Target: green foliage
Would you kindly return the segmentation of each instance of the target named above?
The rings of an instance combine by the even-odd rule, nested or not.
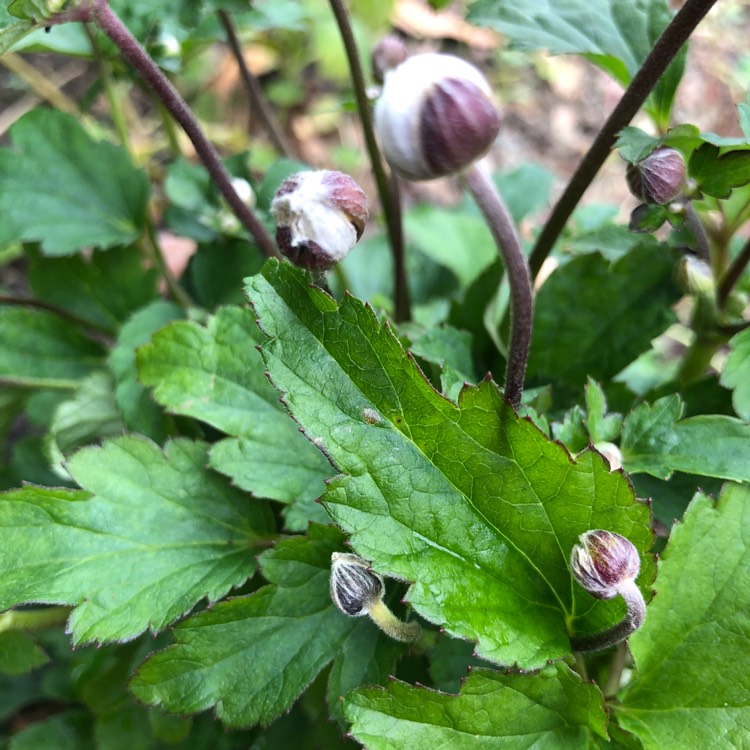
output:
[[[75,643],[132,639],[146,629],[161,630],[204,598],[216,600],[251,576],[256,568],[251,554],[274,530],[266,507],[260,502],[249,503],[220,478],[205,471],[205,446],[185,440],[172,441],[164,451],[142,439],[126,437],[77,453],[67,464],[72,477],[88,492],[27,487],[0,496],[4,541],[1,552],[3,568],[13,568],[15,575],[0,582],[0,605],[4,608],[31,601],[77,605],[68,624]]]
[[[377,632],[368,621],[347,618],[335,609],[327,592],[331,554],[341,548],[343,537],[336,529],[312,525],[308,537],[297,537],[279,542],[274,549],[263,553],[260,558],[263,575],[271,583],[248,596],[229,600],[187,620],[175,629],[176,644],[150,658],[138,671],[131,683],[131,689],[140,700],[174,711],[193,713],[214,706],[218,717],[229,727],[248,726],[261,722],[268,723],[285,711],[326,665],[334,659],[345,660],[336,670],[338,684],[350,688],[359,684],[359,679],[388,674],[395,655],[392,648],[371,648]],[[369,633],[369,651],[364,659],[350,643],[363,628]],[[385,664],[369,664],[385,657]]]
[[[655,598],[645,625],[631,640],[638,676],[622,693],[620,703],[614,705],[618,722],[642,739],[645,750],[695,745],[729,749],[743,746],[750,731],[750,653],[746,647],[750,633],[750,556],[747,542],[750,525],[750,492],[746,486],[728,485],[717,503],[701,493],[695,497],[680,524],[676,525],[662,559]]]
[[[614,77],[621,85],[627,85],[642,64],[653,45],[669,22],[672,14],[666,0],[643,0],[625,5],[615,0],[551,0],[545,3],[508,4],[497,0],[477,0],[469,9],[468,17],[473,22],[493,28],[505,35],[516,48],[527,50],[545,49],[554,54],[580,54]],[[685,67],[685,55],[683,51],[670,65],[662,80],[654,89],[650,110],[657,124],[668,123],[673,100]]]
[[[583,632],[612,623],[620,613],[619,603],[594,601],[572,590],[566,561],[579,533],[600,526],[620,531],[646,552],[650,542],[646,508],[635,503],[631,489],[619,474],[610,474],[600,458],[586,453],[575,465],[561,447],[548,441],[531,423],[518,419],[502,400],[496,387],[488,382],[462,392],[456,407],[434,391],[406,356],[397,339],[379,324],[372,311],[351,297],[339,306],[324,293],[307,285],[301,272],[270,260],[261,275],[249,280],[248,294],[268,339],[261,349],[273,383],[283,392],[286,405],[310,438],[344,475],[330,482],[323,502],[338,523],[350,533],[353,547],[381,572],[414,583],[406,597],[419,614],[457,636],[477,641],[478,655],[496,662],[534,668],[570,652],[567,621]]]
[[[672,280],[673,263],[669,253],[644,246],[638,247],[614,263],[609,263],[599,254],[582,255],[565,264],[542,286],[536,299],[534,329],[528,374],[532,382],[552,382],[559,385],[563,395],[580,390],[589,376],[601,382],[609,380],[649,347],[650,341],[665,330],[674,319],[669,307],[679,296]],[[565,310],[564,320],[560,311]]]
[[[627,416],[623,425],[621,450],[625,469],[633,473],[645,472],[662,479],[668,479],[673,471],[677,471],[738,481],[750,481],[750,424],[724,415],[702,415],[682,419],[684,405],[678,394],[659,399],[651,405],[643,403]]]
[[[19,241],[39,241],[44,254],[57,256],[70,254],[91,245],[103,248],[127,244],[138,238],[144,226],[149,187],[145,174],[135,169],[125,151],[106,142],[93,140],[74,117],[54,110],[35,109],[16,122],[11,129],[12,148],[0,149],[0,242]]]
[[[413,687],[397,681],[390,682],[386,688],[364,688],[351,693],[345,703],[345,714],[352,723],[352,735],[371,750],[389,750],[406,747],[422,750],[443,746],[464,750],[479,746],[506,749],[526,748],[532,745],[539,748],[578,748],[590,746],[594,736],[606,738],[606,716],[600,695],[595,687],[586,684],[565,665],[557,665],[529,675],[478,670],[472,673],[457,696],[449,696],[421,687]]]
[[[503,373],[521,369],[508,331],[523,317],[510,290],[520,276],[504,259],[462,177],[428,186],[401,184],[408,304],[395,300],[400,260],[387,231],[400,221],[367,157],[338,26],[327,2],[281,0],[114,0],[107,4],[144,47],[145,63],[112,27],[106,11],[79,25],[75,5],[54,0],[15,0],[0,4],[0,50],[54,53],[5,59],[0,170],[0,471],[0,630],[0,747],[10,750],[222,750],[386,748],[740,748],[750,732],[749,595],[750,379],[745,236],[750,215],[750,102],[737,105],[742,137],[723,137],[669,117],[687,54],[681,49],[668,70],[646,70],[658,83],[645,104],[655,135],[618,120],[619,175],[660,146],[676,147],[686,159],[689,180],[673,205],[632,207],[608,195],[549,211],[554,196],[571,194],[549,168],[514,158],[515,134],[503,127],[488,162],[517,165],[492,177],[518,230],[522,252],[550,255],[535,283],[532,345],[518,412],[503,398]],[[467,19],[501,32],[497,49],[477,51],[463,30],[443,47],[480,65],[502,103],[506,123],[538,111],[550,66],[530,49],[583,56],[627,87],[673,16],[668,0],[477,1],[467,4]],[[309,273],[264,255],[266,243],[250,236],[223,196],[204,131],[231,176],[248,182],[250,209],[271,237],[276,229],[269,207],[283,179],[312,166],[350,170],[366,191],[371,217],[358,247],[329,273]],[[583,533],[595,529],[618,531],[634,543],[642,563],[635,582],[647,608],[643,626],[631,633],[640,605],[627,581],[613,599],[594,599],[571,577],[571,552]],[[357,619],[340,613],[329,592],[332,553],[354,552],[384,580],[383,598]],[[229,13],[247,62],[292,148],[278,156],[258,105],[242,86],[220,11]],[[346,4],[362,62],[388,27],[395,3],[365,0]],[[554,112],[552,142],[522,137],[547,163],[563,164]],[[686,275],[688,247],[706,257],[711,273]],[[405,644],[388,636],[390,617],[408,622],[413,640]],[[593,178],[594,148],[569,187],[585,188]],[[572,654],[572,645],[620,639],[617,648]],[[400,18],[398,32],[414,52],[411,23]],[[161,87],[161,68],[185,101]],[[705,225],[709,248],[700,247],[696,221]],[[564,227],[555,226],[561,208],[573,210]],[[192,135],[190,144],[172,120],[174,113]]]

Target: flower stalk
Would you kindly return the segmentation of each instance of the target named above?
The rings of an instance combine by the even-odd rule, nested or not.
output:
[[[505,396],[516,410],[520,406],[525,374],[530,347],[533,317],[533,295],[529,268],[512,218],[506,205],[494,184],[480,167],[475,164],[463,173],[462,180],[476,201],[490,229],[505,267],[510,287],[510,330],[504,390]]]

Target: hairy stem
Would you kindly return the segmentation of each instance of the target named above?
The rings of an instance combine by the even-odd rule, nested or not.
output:
[[[238,66],[240,74],[253,110],[258,117],[277,151],[288,158],[294,158],[294,152],[265,96],[257,79],[250,70],[246,62],[241,45],[230,16],[225,10],[218,10],[218,16],[227,36],[228,42]]]
[[[408,321],[411,316],[411,306],[405,264],[403,229],[401,209],[399,178],[395,172],[391,172],[390,179],[390,189],[388,197],[391,202],[390,210],[394,217],[394,225],[398,235],[398,241],[391,244],[394,264],[394,287],[395,309],[394,318],[396,322]]]
[[[396,321],[409,319],[408,298],[406,291],[404,260],[404,242],[398,198],[393,196],[383,164],[375,136],[372,118],[363,74],[354,37],[343,0],[329,0],[342,38],[350,70],[350,74],[366,145],[381,204],[384,214],[394,265],[394,282],[396,290]]]
[[[237,194],[231,183],[231,178],[214,146],[208,140],[186,102],[140,44],[110,8],[105,0],[94,0],[94,4],[89,7],[89,15],[84,20],[93,20],[115,44],[125,59],[136,69],[188,135],[202,161],[219,190],[241,223],[249,232],[263,253],[268,257],[279,257],[275,244],[259,220]]]
[[[379,600],[373,604],[368,613],[373,622],[385,633],[392,638],[398,641],[410,643],[419,640],[422,633],[421,625],[416,621],[404,622],[396,617],[382,600]]]
[[[34,609],[28,609],[10,610],[0,615],[0,633],[14,630],[37,631],[65,624],[71,612],[71,608],[64,606],[57,606]]]
[[[537,274],[576,206],[608,156],[621,129],[627,126],[641,107],[660,78],[698,24],[713,6],[717,0],[687,0],[657,41],[613,111],[601,129],[554,208],[536,243],[530,258],[532,273]]]
[[[505,396],[516,410],[520,405],[525,373],[529,354],[533,317],[533,296],[529,269],[512,217],[494,184],[477,165],[473,165],[462,176],[462,180],[475,199],[493,235],[505,267],[510,287],[510,330],[506,373],[504,389]]]
[[[750,262],[750,239],[748,239],[739,254],[731,264],[720,280],[717,289],[717,301],[720,308],[723,308],[729,295],[741,276],[746,267]]]
[[[627,609],[627,614],[621,622],[609,629],[590,635],[571,638],[571,644],[574,651],[581,652],[599,651],[621,642],[628,637],[640,627],[645,620],[646,610],[645,602],[641,593],[634,581],[630,580],[624,583],[618,588],[618,592],[624,599]]]

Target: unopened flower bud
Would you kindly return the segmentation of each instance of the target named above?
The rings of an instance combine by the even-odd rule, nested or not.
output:
[[[384,587],[383,579],[371,570],[366,561],[356,555],[348,553],[333,553],[332,558],[330,584],[331,598],[338,609],[343,613],[349,616],[356,617],[368,614],[374,604],[382,598]]]
[[[629,164],[626,171],[626,178],[631,193],[638,199],[648,204],[666,205],[679,196],[685,186],[686,166],[682,154],[676,150],[668,147],[659,147],[637,164]]]
[[[611,442],[607,441],[602,441],[595,444],[594,447],[607,461],[610,467],[610,471],[615,471],[622,468],[623,464],[622,459],[622,454],[618,446]]]
[[[365,193],[353,179],[347,175],[336,171],[322,170],[313,172],[301,172],[285,180],[278,190],[271,205],[271,213],[277,224],[276,238],[281,252],[295,264],[310,270],[319,271],[327,270],[345,257],[361,237],[368,217],[367,199]]]
[[[348,553],[332,553],[330,589],[332,599],[335,605],[343,614],[354,617],[368,615],[381,630],[393,639],[404,642],[412,642],[418,640],[421,635],[421,627],[418,622],[403,622],[394,615],[382,600],[385,589],[383,579],[371,569],[366,561],[356,555]]]
[[[386,158],[393,169],[409,179],[427,180],[457,172],[467,167],[490,148],[499,131],[500,115],[492,101],[489,84],[477,68],[457,57],[439,54],[423,54],[410,57],[395,69],[386,72],[384,89],[375,109],[375,128]]]
[[[708,263],[695,255],[688,254],[681,257],[677,270],[677,275],[678,281],[684,290],[689,293],[711,298],[715,295],[716,287],[712,269]]]
[[[599,599],[610,599],[620,594],[623,586],[632,583],[638,575],[640,568],[640,557],[634,545],[626,538],[616,533],[603,530],[594,530],[586,532],[579,537],[580,543],[574,546],[571,555],[571,570],[578,583],[593,596]]]
[[[389,35],[382,38],[373,48],[371,61],[373,76],[378,83],[383,83],[385,75],[388,71],[397,67],[407,59],[408,55],[408,51],[405,44],[398,36],[393,35]]]

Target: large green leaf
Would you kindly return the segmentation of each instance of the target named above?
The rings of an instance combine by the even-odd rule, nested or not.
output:
[[[334,658],[347,659],[353,643],[363,639],[376,662],[381,658],[373,645],[374,640],[385,638],[368,619],[347,618],[333,606],[329,593],[330,554],[342,548],[343,537],[337,529],[312,524],[308,537],[294,537],[280,542],[260,557],[263,574],[271,583],[250,595],[222,602],[209,611],[190,618],[175,628],[176,644],[152,656],[140,667],[131,683],[131,689],[140,700],[180,714],[198,712],[213,706],[218,717],[229,727],[249,726],[259,722],[268,723],[287,710],[300,694]],[[345,664],[342,669],[371,679],[378,670],[383,675],[393,667],[393,652],[385,650],[385,667],[361,670],[362,655],[354,652],[355,665],[353,670]],[[337,677],[335,683],[350,689],[360,684],[348,678]]]
[[[142,254],[135,248],[130,246],[106,251],[96,251],[87,257],[79,255],[61,258],[48,258],[37,252],[30,253],[29,281],[35,296],[73,312],[88,321],[109,331],[114,331],[134,312],[157,297],[158,274],[156,269],[145,269]]]
[[[674,394],[654,401],[653,405],[641,404],[627,416],[623,425],[621,447],[624,468],[631,473],[647,473],[661,479],[668,479],[674,471],[740,481],[750,481],[750,425],[735,418],[723,415],[701,415],[681,420],[684,404],[678,395]]]
[[[733,389],[732,402],[736,413],[746,421],[750,421],[750,330],[745,330],[733,337],[730,342],[730,353],[726,360],[721,377],[721,384],[728,388]]]
[[[587,375],[599,381],[609,380],[650,346],[650,341],[665,330],[675,317],[670,307],[680,296],[672,280],[673,262],[668,253],[645,247],[638,247],[612,265],[597,253],[577,257],[554,272],[539,291],[535,305],[535,322],[528,369],[530,380],[540,382],[550,381],[577,393],[586,382]]]
[[[74,388],[77,382],[103,363],[103,348],[98,344],[81,334],[78,327],[62,317],[45,310],[21,307],[0,306],[0,382],[27,387],[48,388]]]
[[[672,13],[666,0],[635,0],[625,3],[620,0],[544,0],[539,2],[509,3],[502,0],[476,0],[469,8],[468,19],[475,23],[493,28],[505,35],[514,47],[528,50],[545,49],[554,54],[582,54],[610,74],[623,85],[628,84],[671,19]],[[652,110],[657,120],[666,127],[675,92],[684,71],[685,55],[684,49],[669,67],[652,94]]]
[[[648,750],[701,747],[732,750],[746,746],[750,731],[750,582],[750,487],[729,485],[717,504],[707,496],[697,495],[686,512],[683,522],[674,526],[660,569],[656,595],[643,628],[632,636],[630,644],[637,667],[635,681],[623,692],[621,703],[613,705],[620,724],[639,736]]]
[[[345,699],[345,716],[352,724],[351,734],[369,750],[394,750],[407,747],[411,750],[433,750],[437,747],[455,750],[525,750],[531,747],[541,750],[576,750],[590,746],[594,734],[606,739],[607,720],[601,694],[595,686],[585,683],[563,663],[529,675],[478,670],[469,676],[458,695],[448,695],[422,687],[413,687],[399,681],[390,681],[386,688],[361,688]]]
[[[723,151],[717,146],[710,143],[705,143],[691,154],[688,166],[688,173],[696,181],[698,189],[704,194],[718,198],[728,198],[734,188],[741,187],[750,183],[750,150],[741,150]]]
[[[598,454],[586,453],[575,463],[560,445],[550,442],[532,423],[518,418],[489,380],[461,392],[458,407],[433,391],[388,327],[380,324],[371,309],[350,296],[339,305],[288,264],[269,261],[262,275],[248,280],[248,293],[267,338],[262,350],[272,380],[309,439],[328,455],[343,475],[331,481],[324,499],[331,515],[352,535],[352,546],[380,572],[415,583],[406,597],[420,614],[455,635],[478,642],[478,655],[499,662],[536,667],[570,652],[569,629],[585,633],[613,623],[623,613],[621,602],[596,601],[572,584],[567,561],[579,534],[590,528],[608,528],[630,537],[645,556],[651,540],[646,506],[634,502],[632,488],[621,474],[611,474]],[[654,570],[647,556],[641,580],[647,583]]]
[[[139,350],[138,361],[141,378],[145,384],[155,386],[154,397],[171,412],[198,418],[232,436],[216,443],[210,450],[210,466],[230,477],[240,487],[258,496],[294,504],[296,512],[304,506],[303,519],[297,517],[291,527],[296,530],[306,525],[305,515],[325,521],[326,515],[313,502],[324,491],[324,481],[332,475],[330,466],[322,455],[300,435],[298,428],[283,410],[277,393],[268,383],[261,358],[254,347],[263,339],[250,309],[237,307],[222,308],[202,326],[193,322],[179,321],[159,331],[150,343]]]
[[[109,366],[115,378],[115,399],[122,413],[126,426],[159,442],[163,440],[165,433],[165,416],[162,409],[155,403],[150,392],[139,382],[136,361],[136,352],[139,347],[149,341],[154,333],[175,319],[184,318],[185,312],[181,307],[165,300],[159,300],[137,311],[121,328],[116,342],[110,351]]]
[[[0,495],[0,567],[14,574],[0,577],[0,608],[32,601],[77,605],[68,623],[75,643],[131,639],[146,629],[161,630],[204,598],[217,599],[255,573],[254,550],[272,534],[272,522],[267,506],[229,487],[224,479],[205,470],[206,446],[185,440],[172,441],[164,451],[145,439],[122,437],[97,448],[83,449],[67,462],[71,476],[87,491],[68,491],[29,486]]]
[[[0,150],[0,243],[19,240],[40,242],[44,253],[50,255],[66,255],[92,245],[105,248],[130,243],[139,236],[144,225],[149,188],[145,172],[135,169],[124,149],[103,141],[93,141],[74,116],[57,111],[39,108],[31,111],[12,126],[10,133],[13,147]]]

